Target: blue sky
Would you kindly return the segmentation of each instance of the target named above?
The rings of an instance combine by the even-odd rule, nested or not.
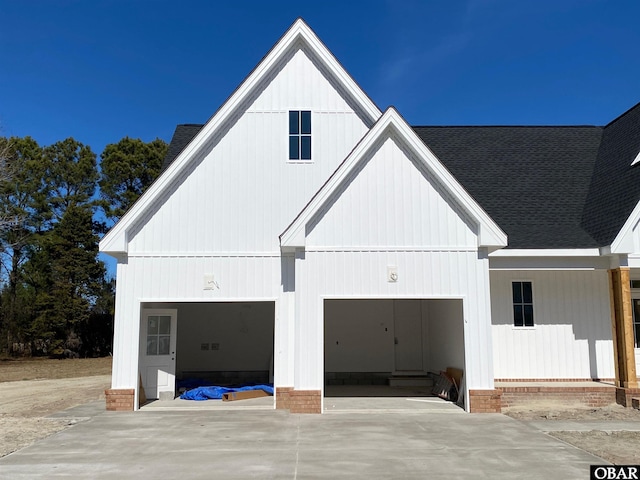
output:
[[[603,125],[640,101],[640,1],[564,0],[370,1],[190,1],[116,0],[58,1],[0,0],[0,135],[32,136],[43,146],[71,136],[90,146],[96,153],[125,136],[169,141],[176,123],[204,123],[255,66],[297,17],[301,15],[381,109],[393,104],[412,125],[579,124]]]

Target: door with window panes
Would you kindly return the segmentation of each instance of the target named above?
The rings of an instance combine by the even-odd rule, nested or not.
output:
[[[175,395],[175,380],[177,315],[175,310],[144,310],[142,315],[141,332],[140,373],[146,398],[172,399]]]

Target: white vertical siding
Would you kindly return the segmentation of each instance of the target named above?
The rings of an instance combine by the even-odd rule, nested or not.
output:
[[[249,107],[246,111],[257,112],[292,109],[352,113],[353,109],[341,95],[337,93],[335,82],[322,73],[309,57],[306,49],[298,49],[279,70]]]
[[[491,282],[494,364],[496,378],[614,378],[613,352],[607,271],[491,271]],[[533,281],[534,318],[535,326],[531,328],[513,327],[511,282],[520,280]]]
[[[140,312],[132,312],[131,299],[123,292],[124,288],[119,288],[115,300],[114,331],[112,373],[112,388],[133,388],[137,385],[138,371],[138,343],[140,324]],[[135,285],[135,273],[129,267],[127,261],[119,260],[116,269],[116,286]]]
[[[446,200],[446,193],[430,178],[425,176],[406,155],[393,138],[387,138],[348,185],[344,186],[307,238],[307,246],[343,246],[376,247],[386,246],[407,247],[445,246],[449,248],[462,247],[476,248],[477,242],[476,235]]]
[[[274,364],[274,376],[277,386],[294,386],[294,350],[295,324],[294,320],[295,310],[295,260],[293,255],[284,255],[281,261],[282,283],[282,290],[276,313],[277,321],[276,319],[274,356],[277,360]]]

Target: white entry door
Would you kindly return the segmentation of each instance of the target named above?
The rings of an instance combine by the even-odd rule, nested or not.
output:
[[[422,329],[421,300],[406,299],[408,300],[394,300],[395,367],[396,372],[414,372],[423,370]]]
[[[177,310],[143,310],[141,329],[140,372],[146,398],[173,399],[175,395],[175,382],[177,315]]]

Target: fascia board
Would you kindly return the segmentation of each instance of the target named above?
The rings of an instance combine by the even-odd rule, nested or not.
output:
[[[587,248],[583,249],[502,249],[489,254],[489,257],[597,257],[601,256],[601,251],[597,248]]]
[[[359,102],[363,109],[371,118],[372,124],[380,117],[381,112],[351,77],[302,19],[297,19],[290,28],[242,83],[178,156],[110,231],[105,235],[100,243],[100,251],[107,253],[111,252],[126,253],[127,246],[121,247],[123,243],[129,243],[125,233],[147,209],[162,193],[179,174],[208,140],[258,84],[262,81],[266,74],[282,57],[290,46],[301,38],[327,66],[334,76],[344,84],[347,91]]]
[[[489,270],[494,271],[583,271],[605,270],[610,268],[610,258],[599,256],[528,256],[511,257],[503,256],[497,257],[489,255]]]
[[[633,231],[635,226],[640,222],[640,201],[639,201],[621,229],[611,244],[611,254],[625,254],[634,253]]]
[[[496,246],[503,247],[507,245],[507,236],[476,202],[418,137],[394,108],[390,107],[385,112],[380,119],[368,132],[341,165],[298,216],[288,229],[280,237],[282,246],[304,246],[304,230],[307,223],[350,173],[355,166],[385,131],[388,127],[394,129],[420,157],[424,159],[425,163],[461,203],[464,208],[477,220],[480,226],[479,237],[484,233],[484,237],[479,239],[479,246]]]
[[[125,233],[114,235],[106,235],[100,240],[99,245],[99,251],[105,253],[109,254],[113,256],[117,256],[126,255],[128,250],[127,248],[128,244],[126,236],[126,231]]]

